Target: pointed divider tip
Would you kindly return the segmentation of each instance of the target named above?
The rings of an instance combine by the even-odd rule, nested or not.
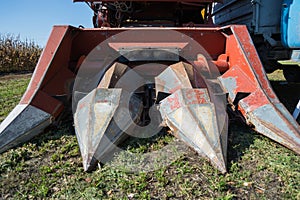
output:
[[[195,150],[201,155],[207,157],[211,162],[215,166],[224,174],[226,171],[226,151],[224,151],[221,141],[221,132],[218,128],[218,122],[216,116],[217,114],[214,105],[210,100],[207,89],[180,89],[160,102],[160,112],[165,122],[173,132],[175,136],[182,140]]]
[[[300,155],[300,127],[291,116],[286,109],[284,109],[283,105],[277,104],[276,105],[270,103],[262,106],[246,114],[248,122],[255,126],[255,130],[262,134],[279,143],[285,146]]]
[[[28,141],[43,131],[43,129],[51,124],[52,120],[52,116],[48,113],[45,112],[40,109],[30,105],[24,104],[18,104],[0,125],[0,153],[1,153],[22,143]]]
[[[129,95],[121,89],[116,89],[96,88],[79,102],[74,118],[76,134],[80,148],[83,161],[84,170],[89,171],[93,169],[98,161],[103,161],[104,157],[109,157],[110,153],[116,149],[119,143],[128,137],[125,132],[132,125],[133,125],[139,116],[142,110],[142,102],[136,96],[132,96],[129,101],[129,107],[130,117],[128,118],[121,117],[124,113],[124,104],[123,100],[129,98],[122,95]],[[121,119],[122,126],[121,127],[116,122]]]

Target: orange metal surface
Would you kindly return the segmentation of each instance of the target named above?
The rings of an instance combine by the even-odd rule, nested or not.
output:
[[[57,59],[57,55],[60,54],[64,54],[68,52],[59,52],[59,48],[60,50],[64,44],[63,42],[69,29],[68,26],[57,26],[55,27],[54,27],[46,46],[42,54],[36,67],[36,69],[30,82],[26,92],[22,98],[20,103],[25,104],[30,103],[35,94],[42,86],[46,79],[51,79],[49,78],[56,74],[49,74],[48,70],[50,69],[51,71],[56,70],[61,64],[62,66],[62,61],[60,64],[61,59]],[[55,63],[55,59],[58,64],[55,69],[55,66],[53,66],[53,60]],[[66,57],[67,61],[70,59]]]
[[[226,53],[229,57],[229,69],[219,78],[229,94],[229,101],[237,103],[238,110],[242,113],[247,122],[253,126],[259,132],[275,141],[300,154],[300,128],[298,123],[293,119],[291,115],[280,102],[273,91],[267,78],[261,62],[260,61],[249,34],[245,26],[231,26],[231,34],[229,35],[226,47]],[[235,100],[239,93],[244,93],[248,94],[241,99]]]

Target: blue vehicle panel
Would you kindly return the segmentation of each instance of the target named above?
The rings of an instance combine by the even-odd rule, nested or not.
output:
[[[285,47],[290,48],[300,48],[300,1],[298,0],[284,0],[283,4],[282,17],[282,24],[281,28],[282,36],[282,42]]]
[[[214,5],[214,11],[215,23],[220,25],[237,24],[242,24],[247,25],[249,32],[256,35],[261,34],[269,35],[276,34],[280,34],[281,12],[283,0],[223,0],[223,3],[219,3]]]
[[[283,60],[289,60],[291,59],[299,61],[300,59],[300,0],[223,0],[223,3],[218,3],[214,4],[213,9],[214,22],[218,25],[239,24],[247,25],[247,27],[261,59],[264,64],[266,71],[271,72],[278,68],[282,68],[282,65],[276,61]]]

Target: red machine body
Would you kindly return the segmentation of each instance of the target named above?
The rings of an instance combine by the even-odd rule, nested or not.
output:
[[[142,35],[146,32],[152,34],[164,35],[164,31],[173,31],[199,44],[206,52],[200,52],[203,56],[194,57],[189,60],[193,70],[186,65],[178,65],[164,68],[165,72],[158,67],[151,68],[149,74],[153,75],[156,81],[163,80],[167,83],[175,79],[184,81],[172,91],[168,90],[169,96],[161,104],[161,114],[165,117],[165,121],[174,133],[178,137],[207,157],[221,172],[226,172],[227,128],[220,128],[220,120],[214,116],[218,115],[218,107],[210,107],[212,115],[211,123],[218,127],[211,132],[218,132],[218,137],[211,139],[220,145],[215,150],[215,156],[211,156],[205,153],[209,146],[201,148],[190,140],[194,133],[185,132],[184,123],[188,123],[198,125],[205,114],[198,113],[194,121],[188,122],[177,122],[178,118],[172,118],[166,102],[175,99],[173,95],[183,95],[185,99],[186,89],[195,90],[195,96],[199,93],[198,89],[205,88],[207,82],[195,74],[194,78],[190,75],[191,71],[201,71],[210,72],[210,66],[217,66],[219,77],[210,77],[214,82],[218,82],[224,93],[228,93],[228,103],[230,108],[234,113],[241,114],[247,123],[253,125],[256,130],[266,136],[300,154],[300,130],[299,125],[280,102],[273,91],[267,78],[258,55],[245,26],[235,26],[217,27],[211,24],[211,7],[214,0],[188,1],[136,1],[128,2],[106,1],[87,1],[93,10],[97,19],[94,23],[97,28],[86,29],[67,26],[54,26],[51,35],[38,63],[28,88],[19,104],[15,109],[0,126],[0,152],[4,151],[35,136],[55,120],[59,120],[65,110],[70,110],[74,81],[83,65],[87,65],[96,72],[97,68],[107,61],[107,57],[100,55],[97,59],[91,60],[86,59],[90,53],[106,40],[111,52],[127,49],[149,49],[156,51],[160,48],[175,48],[185,52],[185,43],[171,37],[158,37],[154,40],[148,40]],[[84,169],[89,171],[94,165],[94,161],[100,158],[94,155],[99,154],[101,136],[96,146],[92,148],[90,142],[84,143],[82,137],[90,137],[89,141],[93,140],[93,134],[88,131],[83,133],[81,124],[87,120],[86,115],[80,113],[86,104],[79,104],[75,116],[75,125],[84,162]],[[108,69],[102,72],[95,88],[99,88],[98,83],[107,87],[96,92],[107,91],[112,85],[103,83],[104,77],[110,76],[109,69],[116,68],[111,73],[115,74],[118,70],[113,61],[107,65]],[[136,37],[129,38],[125,41],[116,41],[109,39],[131,30],[135,31]],[[169,20],[169,13],[154,12],[161,8],[165,9],[167,5],[179,14]],[[199,106],[200,102],[210,106],[215,102],[211,95],[210,99],[194,101],[193,105]],[[192,83],[188,84],[180,77],[183,72],[177,73],[177,70],[186,70],[186,79]],[[127,60],[126,64],[131,69],[137,68],[137,63]],[[121,2],[130,7],[131,11],[124,8],[115,9]],[[31,110],[38,110],[40,118],[29,114]],[[165,80],[163,73],[177,74]],[[188,14],[189,9],[192,14],[197,13],[199,18],[194,22],[194,16]],[[24,124],[22,131],[17,128],[20,124]],[[172,59],[164,63],[174,64]],[[179,56],[178,61],[187,62]],[[99,116],[103,116],[107,114],[100,111]],[[88,123],[98,124],[92,119]],[[117,14],[121,19],[112,18]],[[199,133],[198,140],[204,137]],[[119,69],[126,69],[119,65]],[[155,86],[157,93],[159,86]],[[168,89],[161,89],[164,93]],[[110,121],[108,127],[113,126]],[[143,7],[141,11],[135,10]],[[111,121],[111,115],[107,118]],[[144,58],[143,63],[147,63]],[[106,132],[100,134],[110,134]]]

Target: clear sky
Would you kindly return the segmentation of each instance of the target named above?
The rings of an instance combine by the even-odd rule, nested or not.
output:
[[[25,38],[32,40],[38,44],[43,47],[46,43],[51,31],[53,25],[72,25],[76,27],[82,25],[85,27],[92,27],[92,10],[83,2],[73,3],[73,0],[0,0],[0,33],[5,34],[10,33],[15,35],[19,35],[23,41]]]

